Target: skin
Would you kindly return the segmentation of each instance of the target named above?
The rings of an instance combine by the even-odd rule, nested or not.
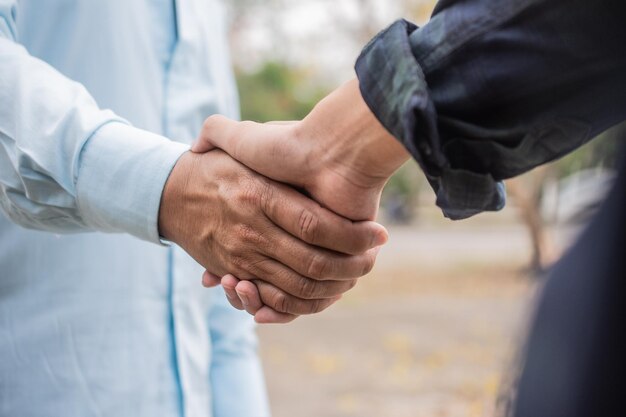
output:
[[[291,187],[273,181],[249,169],[219,149],[202,154],[185,153],[175,166],[164,188],[159,215],[159,230],[163,237],[178,244],[208,270],[220,276],[234,274],[241,280],[255,281],[255,297],[277,314],[312,314],[324,310],[355,285],[357,279],[371,270],[378,252],[376,248],[387,241],[386,229],[371,221],[353,222],[335,214]]]
[[[409,154],[399,142],[381,125],[362,98],[357,80],[352,80],[335,91],[319,103],[305,119],[298,122],[260,124],[252,122],[236,122],[221,116],[212,116],[205,121],[201,135],[192,147],[192,151],[198,153],[206,152],[217,147],[253,170],[267,177],[296,187],[305,191],[324,207],[346,218],[354,220],[372,220],[376,217],[382,191],[390,176],[409,158]],[[291,310],[278,312],[262,301],[260,281],[243,282],[236,271],[229,271],[225,276],[214,270],[205,274],[202,282],[206,286],[222,285],[233,307],[247,310],[259,323],[284,323],[295,319],[299,313]]]

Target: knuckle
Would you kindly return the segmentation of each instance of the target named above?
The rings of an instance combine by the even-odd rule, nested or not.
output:
[[[273,300],[272,305],[275,310],[282,313],[289,313],[289,305],[288,296],[284,293],[280,291],[275,291],[273,296]]]
[[[251,253],[247,254],[243,253],[241,254],[237,254],[230,257],[230,263],[231,265],[229,270],[241,279],[249,279],[250,277],[265,278],[267,274],[266,271],[264,259],[255,259]]]
[[[317,299],[315,300],[311,300],[307,302],[308,310],[307,314],[314,314],[318,313],[322,311],[326,308],[325,304],[323,300]]]
[[[229,258],[231,266],[239,269],[243,268],[246,263],[247,263],[247,259],[243,256],[236,254],[232,254]]]
[[[317,242],[319,230],[319,217],[309,210],[307,209],[302,209],[299,218],[299,225],[300,237],[305,241],[311,243]]]
[[[269,214],[273,208],[273,204],[275,196],[274,195],[276,190],[272,183],[268,181],[262,181],[261,191],[260,189],[259,203],[261,208],[264,213]]]
[[[260,188],[257,182],[252,180],[245,180],[245,176],[240,179],[240,192],[238,198],[240,204],[258,206],[261,200],[261,193]]]
[[[367,256],[366,256],[363,262],[363,271],[362,275],[364,275],[368,274],[373,270],[375,263],[375,258],[373,255],[369,255]]]
[[[330,262],[328,258],[321,255],[314,255],[310,257],[309,263],[307,267],[307,274],[310,278],[314,278],[320,280],[325,278],[330,269]]]
[[[266,266],[266,259],[260,259],[255,261],[250,261],[246,264],[247,270],[251,275],[257,278],[262,279],[266,279],[268,275],[268,269]]]
[[[249,262],[248,257],[236,254],[229,257],[230,265],[229,270],[240,278],[246,276],[248,273],[248,264]]]
[[[236,229],[237,238],[247,246],[251,246],[256,247],[264,244],[264,240],[262,234],[247,224],[239,224]]]
[[[317,298],[322,295],[320,291],[319,283],[303,277],[300,282],[299,292],[298,297],[305,299],[313,299]]]
[[[210,116],[206,118],[203,124],[203,129],[204,129],[206,133],[210,132],[219,122],[223,120],[224,116],[215,114]]]
[[[241,247],[240,242],[237,242],[236,239],[224,239],[221,243],[221,248],[219,249],[222,249],[226,256],[230,256],[231,257],[240,250]]]
[[[242,191],[239,198],[243,204],[251,205],[266,213],[273,207],[273,203],[275,191],[275,188],[270,181],[263,179],[251,177],[246,181],[242,183],[241,189]]]
[[[240,122],[239,121],[239,125],[243,128],[248,129],[253,129],[259,125],[255,122],[249,120],[245,120]]]

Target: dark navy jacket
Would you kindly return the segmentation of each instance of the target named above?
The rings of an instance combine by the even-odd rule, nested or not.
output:
[[[578,147],[608,128],[626,118],[626,4],[620,0],[447,0],[439,3],[430,22],[420,29],[406,21],[398,21],[371,41],[357,61],[356,68],[363,97],[383,125],[404,144],[423,169],[437,195],[437,203],[448,217],[458,220],[483,211],[501,209],[506,201],[501,181],[560,157]]]

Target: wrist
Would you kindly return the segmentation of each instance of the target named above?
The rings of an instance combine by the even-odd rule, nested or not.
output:
[[[172,170],[165,184],[161,197],[158,216],[158,228],[160,237],[172,242],[178,243],[180,227],[184,218],[181,212],[183,204],[183,199],[197,160],[197,155],[190,152],[185,152],[179,159]]]
[[[322,142],[323,146],[316,146],[312,151],[311,176],[317,180],[331,169],[364,187],[382,187],[388,179],[410,156],[402,144],[386,130],[369,108],[363,99],[359,89],[358,81],[354,79],[336,90],[318,104],[311,114],[296,126],[298,136],[315,134],[318,138],[317,143]]]

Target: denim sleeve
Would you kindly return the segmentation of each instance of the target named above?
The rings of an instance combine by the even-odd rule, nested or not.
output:
[[[364,49],[356,64],[362,95],[377,118],[407,149],[422,168],[437,196],[437,204],[448,218],[462,219],[487,210],[498,210],[505,205],[505,191],[501,181],[558,158],[578,147],[609,127],[626,119],[626,55],[622,52],[626,41],[626,8],[617,0],[446,0],[439,3],[430,22],[421,28],[403,20],[396,22],[372,40]]]

